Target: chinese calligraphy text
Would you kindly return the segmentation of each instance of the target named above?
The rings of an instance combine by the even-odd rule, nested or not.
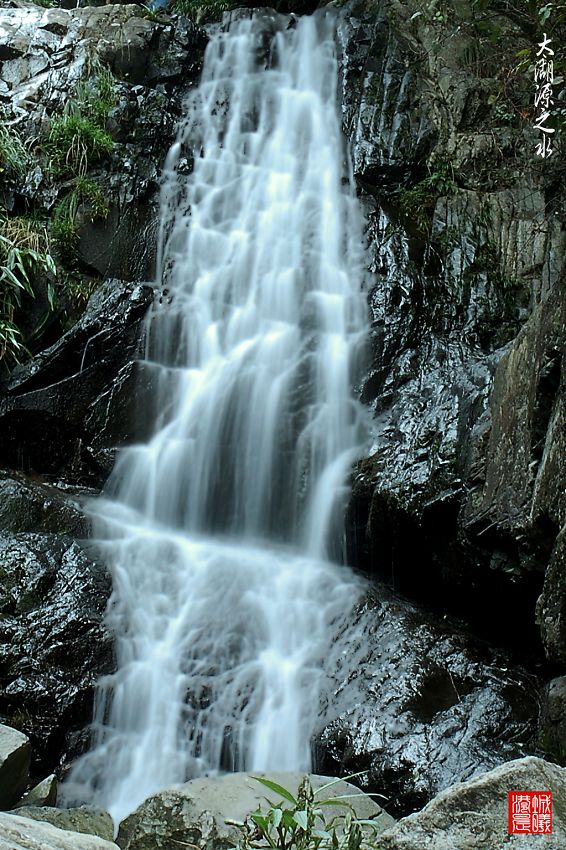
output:
[[[510,791],[508,795],[508,834],[547,834],[552,832],[552,791]]]
[[[535,120],[534,127],[542,134],[536,148],[536,154],[544,158],[548,157],[553,153],[552,144],[552,136],[555,132],[554,128],[548,126],[547,122],[550,116],[551,107],[554,103],[553,96],[554,70],[554,50],[550,48],[551,41],[544,32],[542,41],[538,45],[539,49],[535,59],[534,78],[536,88],[534,100],[535,110]]]

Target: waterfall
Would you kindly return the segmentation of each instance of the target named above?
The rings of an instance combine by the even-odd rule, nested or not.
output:
[[[201,774],[222,770],[309,769],[310,745],[328,672],[324,666],[361,594],[360,584],[341,561],[348,472],[365,445],[367,423],[351,388],[368,332],[367,306],[362,284],[361,222],[342,137],[336,96],[337,62],[331,21],[324,15],[295,21],[268,14],[236,21],[212,37],[206,52],[202,81],[187,99],[178,135],[165,163],[158,275],[160,294],[147,319],[144,368],[154,388],[150,414],[156,418],[153,438],[122,450],[104,496],[91,507],[96,535],[114,579],[107,621],[116,638],[118,671],[98,684],[93,747],[72,770],[68,788],[80,798],[106,807],[118,821],[151,793]]]

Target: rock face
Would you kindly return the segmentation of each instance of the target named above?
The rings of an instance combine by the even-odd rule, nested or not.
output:
[[[0,717],[26,732],[32,740],[34,757],[33,774],[44,777],[59,761],[74,757],[86,744],[83,728],[91,719],[93,687],[98,676],[112,669],[114,663],[111,638],[101,623],[110,591],[110,582],[105,568],[88,555],[85,549],[64,534],[28,534],[0,535],[0,612],[2,616],[0,635]],[[25,788],[25,784],[14,793],[14,804]]]
[[[564,235],[560,175],[552,162],[539,172],[524,158],[535,139],[518,117],[502,122],[490,97],[499,85],[492,44],[463,20],[457,34],[426,16],[413,0],[386,0],[378,5],[354,0],[337,10],[346,134],[351,142],[355,174],[367,221],[370,302],[373,321],[369,369],[360,390],[374,414],[372,451],[356,470],[349,520],[352,559],[412,595],[458,615],[499,640],[538,640],[535,606],[546,654],[561,665],[566,659],[564,342],[565,338]],[[10,110],[10,125],[26,140],[47,139],[52,121],[95,60],[113,71],[117,97],[104,125],[115,141],[107,161],[88,170],[108,201],[108,214],[94,219],[84,204],[78,212],[78,264],[90,280],[113,276],[92,296],[86,313],[65,335],[11,375],[0,399],[0,464],[12,470],[0,479],[0,716],[30,734],[38,758],[32,770],[40,777],[81,750],[86,741],[79,731],[90,718],[94,680],[113,667],[112,649],[101,619],[110,591],[108,576],[87,548],[72,538],[86,535],[82,488],[101,486],[112,466],[116,447],[145,437],[137,411],[146,405],[151,381],[138,362],[142,321],[155,293],[144,283],[153,273],[159,173],[185,87],[197,78],[207,34],[186,21],[150,20],[139,6],[106,6],[66,10],[19,6],[0,10],[0,95]],[[400,814],[422,805],[442,787],[521,754],[534,743],[538,683],[504,654],[472,643],[444,620],[423,615],[383,588],[373,605],[375,629],[353,646],[360,672],[347,679],[336,659],[335,690],[328,695],[326,720],[315,742],[318,771],[366,771],[370,786],[387,793]],[[196,820],[185,793],[175,790],[146,803],[147,824],[128,818],[120,838],[124,847],[155,847],[157,825],[167,820],[179,838],[194,827],[194,844],[219,841],[215,819]],[[25,207],[50,215],[69,189],[39,159],[24,177],[8,173],[0,198],[12,214]],[[515,52],[526,43],[515,22],[501,17],[502,34]],[[362,707],[351,710],[353,688]]]
[[[26,787],[29,777],[29,771],[31,755],[31,749],[28,737],[17,730],[4,725],[0,725],[0,808],[7,808],[16,802]]]
[[[15,810],[19,816],[36,821],[48,823],[62,830],[99,837],[108,841],[112,841],[114,836],[113,820],[108,813],[102,810],[87,806],[65,809],[57,809],[50,807],[28,805]]]
[[[63,830],[46,823],[31,820],[17,815],[0,813],[0,845],[3,850],[117,850],[117,845],[112,842],[95,836]]]
[[[520,848],[558,850],[566,846],[566,770],[531,757],[509,763],[468,782],[456,785],[439,795],[420,812],[403,819],[380,836],[379,850],[466,850]],[[552,834],[525,835],[508,835],[507,792],[518,790],[553,791]]]
[[[69,488],[45,485],[18,473],[0,472],[0,531],[9,533],[38,532],[66,533],[78,537],[87,537],[89,530],[89,525],[80,506],[80,497]]]
[[[349,2],[339,11],[345,130],[351,141],[355,174],[367,214],[370,305],[373,319],[371,365],[361,393],[374,412],[372,455],[357,468],[350,517],[353,555],[362,565],[393,581],[397,588],[465,616],[494,637],[536,644],[535,603],[542,590],[538,616],[547,657],[562,664],[566,661],[564,535],[559,533],[566,521],[565,414],[564,360],[566,339],[565,232],[560,165],[533,165],[531,154],[537,141],[528,119],[496,109],[497,76],[514,48],[532,43],[517,23],[503,15],[496,21],[499,49],[496,56],[478,21],[456,9],[435,19],[412,0],[386,0],[376,9],[373,3]],[[530,103],[527,89],[518,91],[517,98]]]
[[[115,141],[109,164],[93,165],[89,172],[109,203],[106,216],[89,216],[86,210],[80,214],[79,261],[95,276],[139,281],[153,277],[157,227],[157,191],[163,157],[172,140],[182,92],[199,76],[207,35],[188,20],[151,20],[142,6],[133,4],[90,6],[78,9],[44,8],[31,4],[16,8],[0,9],[0,62],[2,73],[0,92],[10,108],[10,124],[25,139],[46,142],[51,121],[69,100],[77,100],[77,85],[92,77],[100,67],[111,72],[117,96],[105,125]],[[64,181],[53,181],[47,161],[38,158],[23,182],[11,176],[3,193],[6,208],[10,210],[24,198],[49,210],[68,191]]]
[[[15,808],[24,807],[55,807],[57,800],[58,783],[55,774],[51,774],[28,791],[20,800]]]
[[[517,666],[505,652],[495,650],[457,630],[447,620],[441,623],[383,587],[360,610],[359,628],[347,649],[347,665],[341,657],[327,659],[333,674],[333,684],[325,707],[326,721],[316,737],[314,747],[316,771],[340,775],[364,772],[357,783],[388,798],[384,805],[394,817],[418,810],[442,789],[534,750],[540,690],[538,679]]]
[[[153,289],[148,286],[109,281],[94,294],[84,315],[61,339],[30,362],[13,372],[0,402],[0,426],[5,434],[0,451],[0,462],[11,467],[45,475],[58,476],[64,475],[67,481],[100,485],[107,475],[109,461],[115,448],[135,436],[133,372],[122,371],[137,355],[140,343],[140,324],[153,298]],[[117,420],[121,422],[121,430],[111,426]],[[123,389],[129,375],[129,393]],[[114,402],[109,413],[109,399]],[[120,406],[116,397],[121,393]],[[102,423],[101,406],[105,417]]]
[[[566,763],[566,676],[561,676],[550,681],[546,689],[542,703],[542,707],[539,738],[542,749],[561,764]]]
[[[263,786],[247,773],[237,773],[215,778],[196,779],[174,790],[165,791],[150,798],[121,823],[117,841],[122,850],[166,850],[173,844],[189,843],[203,849],[235,847],[241,834],[236,828],[225,822],[233,820],[243,822],[248,815],[259,807],[267,809],[266,797],[274,803],[279,802],[280,796]],[[382,830],[394,824],[394,820],[367,796],[348,783],[341,781],[320,793],[321,801],[342,795],[357,795],[348,799],[360,819],[373,819]],[[270,773],[261,775],[281,785],[295,795],[305,774],[293,773]],[[310,782],[314,791],[329,781],[329,777],[313,776]],[[329,817],[338,812],[329,807]]]

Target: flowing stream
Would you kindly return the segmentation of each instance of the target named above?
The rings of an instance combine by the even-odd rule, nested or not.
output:
[[[207,49],[202,81],[186,100],[185,115],[165,165],[158,279],[161,292],[147,320],[145,369],[153,387],[151,408],[139,415],[155,415],[154,437],[121,452],[104,497],[92,506],[96,535],[112,572],[114,586],[107,621],[116,636],[118,670],[98,684],[93,749],[73,768],[68,787],[79,798],[105,806],[118,821],[152,793],[195,776],[220,770],[309,769],[310,739],[318,721],[320,696],[329,682],[328,658],[336,655],[362,588],[349,569],[341,565],[348,472],[365,445],[367,423],[351,388],[368,333],[360,219],[338,117],[336,53],[331,22],[323,15],[291,22],[276,15],[235,21],[228,31],[217,31]]]

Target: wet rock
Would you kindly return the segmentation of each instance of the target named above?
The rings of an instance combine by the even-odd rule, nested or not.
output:
[[[94,683],[99,676],[114,669],[112,642],[102,621],[110,591],[110,581],[105,569],[90,556],[85,549],[68,537],[51,534],[0,535],[0,718],[23,730],[30,737],[33,747],[32,774],[45,777],[60,762],[75,757],[87,743],[78,734],[91,719]],[[18,789],[13,803],[22,795],[23,787]]]
[[[561,764],[566,764],[566,675],[551,680],[547,686],[543,697],[542,704],[539,740],[542,749]]]
[[[30,742],[26,735],[13,728],[0,724],[0,807],[7,808],[17,800],[28,783],[31,752]]]
[[[123,366],[109,386],[90,404],[85,421],[85,431],[92,436],[86,450],[95,465],[101,470],[103,475],[109,475],[113,467],[118,447],[146,440],[150,437],[157,412],[155,408],[154,377],[151,367],[141,361],[131,361]]]
[[[49,824],[33,820],[9,813],[0,813],[0,840],[3,850],[117,850],[117,845],[110,841],[94,836],[62,830]]]
[[[88,6],[84,8],[54,9],[23,3],[11,8],[0,8],[0,65],[3,101],[7,123],[33,153],[25,175],[8,172],[0,193],[8,212],[30,207],[41,209],[44,215],[53,215],[58,202],[66,199],[74,185],[67,175],[57,175],[50,166],[46,150],[52,117],[61,114],[70,100],[77,100],[77,86],[96,77],[101,68],[110,73],[116,102],[107,116],[106,128],[116,143],[104,162],[88,162],[88,179],[95,182],[108,210],[107,216],[94,214],[88,203],[79,203],[75,220],[79,235],[76,257],[60,259],[91,278],[117,277],[138,282],[154,277],[158,221],[159,180],[165,155],[173,140],[184,94],[199,78],[208,37],[205,30],[186,19],[173,20],[167,13],[151,19],[142,5],[119,4]]]
[[[550,658],[562,664],[566,663],[566,525],[556,539],[545,576],[543,591],[537,605],[537,617],[540,624],[543,642],[547,653]]]
[[[75,808],[61,809],[39,806],[28,805],[17,809],[17,814],[22,817],[51,824],[61,830],[96,836],[112,843],[114,835],[114,828],[112,819],[108,813],[101,809],[85,806]]]
[[[248,814],[260,807],[266,807],[265,796],[277,803],[278,794],[269,791],[245,772],[211,778],[195,779],[177,789],[165,791],[148,799],[121,823],[117,841],[122,850],[165,850],[173,843],[190,843],[200,848],[227,848],[238,845],[240,832],[225,820],[244,821]],[[357,795],[348,799],[359,818],[375,819],[377,828],[386,829],[395,822],[370,798],[348,783],[341,781],[320,793],[321,800],[340,795]],[[305,774],[298,773],[259,773],[295,794]],[[329,777],[311,776],[313,790],[329,782]],[[329,807],[328,814],[330,818],[341,811]]]
[[[24,807],[54,807],[57,802],[57,796],[58,784],[55,774],[51,774],[28,791],[21,799],[15,808]],[[21,812],[17,812],[23,816],[29,816],[31,815]]]
[[[0,402],[0,422],[4,435],[0,455],[3,464],[30,472],[66,476],[67,481],[98,483],[105,477],[87,450],[94,436],[85,425],[90,407],[100,394],[110,391],[116,375],[124,364],[136,357],[139,345],[142,319],[153,299],[152,287],[109,280],[92,298],[86,312],[77,324],[54,345],[13,373]]]
[[[356,470],[349,522],[351,556],[358,564],[392,581],[403,591],[466,618],[489,637],[542,650],[533,612],[547,573],[546,586],[538,611],[547,656],[563,663],[566,654],[561,615],[564,606],[560,546],[550,556],[565,521],[564,412],[565,299],[563,281],[566,239],[562,212],[547,213],[552,177],[532,168],[524,151],[531,150],[530,128],[504,126],[490,104],[489,55],[484,55],[481,75],[465,64],[466,51],[484,50],[451,24],[432,23],[406,2],[371,4],[354,0],[338,12],[345,128],[351,140],[355,175],[367,222],[370,305],[372,321],[370,363],[360,392],[374,414],[370,455]],[[521,35],[515,22],[501,17],[502,37],[512,43]],[[502,615],[499,600],[504,593],[508,602]]]
[[[62,488],[47,486],[23,475],[0,473],[0,531],[15,533],[31,531],[60,533],[86,538],[89,530],[89,524],[80,506],[80,502]]]
[[[515,664],[508,655],[470,637],[446,620],[439,621],[382,587],[373,598],[369,598],[361,609],[357,627],[346,649],[347,663],[342,656],[328,659],[334,682],[324,704],[324,721],[314,741],[315,769],[323,773],[352,774],[363,770],[362,787],[386,796],[385,808],[394,816],[403,815],[423,807],[436,793],[457,781],[463,781],[506,761],[534,751],[536,740],[540,682]]]
[[[462,784],[455,785],[440,794],[422,811],[405,818],[380,836],[380,850],[474,850],[482,846],[491,850],[528,846],[529,850],[561,850],[566,842],[566,770],[533,757],[511,762]],[[507,826],[507,792],[516,790],[553,791],[552,834],[529,835],[525,842],[525,835],[509,836]]]

